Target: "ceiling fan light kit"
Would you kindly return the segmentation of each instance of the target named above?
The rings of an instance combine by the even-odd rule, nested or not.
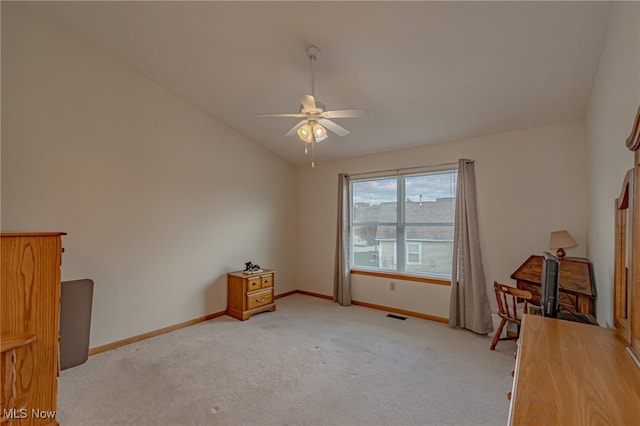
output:
[[[316,166],[313,160],[313,148],[314,142],[319,142],[327,139],[328,135],[327,129],[339,136],[349,135],[349,131],[329,119],[344,118],[356,118],[363,117],[368,115],[368,111],[356,109],[346,110],[337,110],[327,111],[325,105],[315,100],[314,63],[321,53],[320,49],[316,46],[310,46],[305,49],[311,65],[311,95],[303,95],[301,98],[300,113],[272,114],[256,114],[262,117],[290,117],[303,118],[298,123],[285,134],[285,136],[291,136],[296,134],[301,141],[305,143],[305,154],[308,153],[308,145],[311,144],[312,158],[312,167]]]
[[[310,121],[304,124],[297,130],[297,134],[301,141],[306,143],[319,142],[324,140],[328,137],[326,129],[321,125],[314,121]]]

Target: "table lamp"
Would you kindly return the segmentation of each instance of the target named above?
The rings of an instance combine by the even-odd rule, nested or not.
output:
[[[556,256],[561,259],[566,255],[564,248],[568,248],[577,246],[577,244],[567,230],[563,230],[559,231],[555,231],[551,232],[549,246],[550,249],[557,249]]]

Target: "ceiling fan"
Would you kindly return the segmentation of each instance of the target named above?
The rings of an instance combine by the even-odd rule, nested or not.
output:
[[[303,118],[298,123],[285,134],[285,136],[292,136],[296,133],[300,140],[305,143],[305,154],[308,153],[308,145],[311,145],[312,155],[313,157],[313,143],[323,141],[328,137],[327,130],[332,132],[339,136],[345,136],[351,132],[330,119],[353,118],[358,118],[368,116],[368,110],[358,109],[327,110],[325,105],[315,100],[314,64],[321,53],[320,49],[316,46],[310,46],[305,49],[311,65],[311,95],[302,95],[300,99],[300,108],[299,113],[255,114],[261,117],[270,117]],[[312,167],[316,166],[312,157]]]

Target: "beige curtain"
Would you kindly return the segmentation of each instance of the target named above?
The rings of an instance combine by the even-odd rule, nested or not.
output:
[[[334,293],[333,300],[343,306],[347,306],[351,305],[351,296],[350,273],[349,259],[350,239],[350,205],[349,182],[349,175],[341,173],[339,174],[338,197],[337,237],[334,282]]]
[[[493,330],[490,307],[487,295],[481,255],[477,214],[474,161],[462,159],[459,162],[456,198],[455,223],[453,253],[452,284],[450,304],[449,325],[455,327],[462,327],[480,334],[486,334]]]

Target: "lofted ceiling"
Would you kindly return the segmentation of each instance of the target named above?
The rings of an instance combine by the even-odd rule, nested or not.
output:
[[[296,165],[310,161],[296,137],[283,136],[298,119],[255,117],[255,113],[298,112],[300,95],[311,92],[310,64],[304,48],[313,44],[323,51],[315,66],[316,98],[330,109],[364,108],[371,113],[365,118],[334,120],[352,132],[343,138],[333,135],[316,145],[316,162],[578,120],[584,117],[606,31],[611,2],[479,2],[324,2],[179,2],[150,1],[128,2],[47,2],[28,2],[30,8],[56,22],[217,119]]]

